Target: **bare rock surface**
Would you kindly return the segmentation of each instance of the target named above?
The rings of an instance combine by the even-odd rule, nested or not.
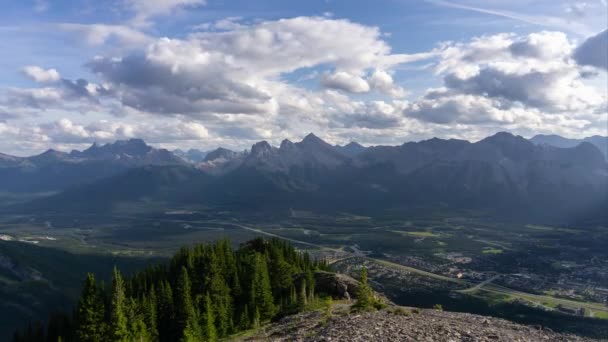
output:
[[[537,327],[517,324],[506,320],[472,314],[402,308],[395,312],[394,306],[380,311],[364,313],[351,313],[348,305],[336,304],[331,318],[319,311],[303,313],[287,317],[260,330],[253,336],[235,339],[239,341],[316,341],[380,342],[405,341],[435,342],[480,341],[591,341],[599,341],[578,336],[562,334]]]

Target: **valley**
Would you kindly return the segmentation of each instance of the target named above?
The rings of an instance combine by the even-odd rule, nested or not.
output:
[[[334,270],[355,277],[366,266],[373,288],[398,305],[431,308],[439,305],[447,310],[492,316],[589,337],[608,337],[608,228],[604,203],[608,203],[608,165],[599,147],[585,141],[571,147],[557,147],[502,132],[476,142],[438,138],[394,146],[331,145],[311,133],[295,144],[285,139],[278,148],[262,140],[243,153],[220,148],[204,154],[181,154],[150,146],[138,139],[119,141],[68,153],[51,150],[33,157],[4,157],[0,166],[0,290],[2,301],[0,336],[10,336],[16,326],[30,320],[44,320],[54,310],[73,307],[86,272],[94,272],[102,282],[108,282],[114,264],[127,274],[146,265],[162,263],[182,247],[228,239],[234,248],[256,237],[279,238],[329,263]]]
[[[135,208],[132,216],[123,212],[115,215],[64,215],[60,214],[3,216],[0,222],[0,252],[4,259],[0,281],[2,291],[19,286],[27,286],[35,280],[41,286],[48,285],[49,291],[66,292],[61,286],[51,281],[56,265],[32,263],[31,259],[20,260],[6,247],[17,246],[102,260],[109,275],[111,260],[139,264],[165,259],[181,246],[227,238],[236,246],[257,236],[282,238],[318,258],[326,259],[335,270],[355,276],[362,265],[368,268],[373,287],[400,305],[430,307],[438,303],[448,310],[492,315],[530,324],[540,324],[572,333],[586,332],[591,325],[597,332],[608,328],[608,292],[605,287],[608,277],[608,254],[603,247],[608,241],[607,227],[591,226],[540,226],[532,224],[494,221],[477,214],[463,213],[459,216],[437,215],[433,217],[364,216],[342,213],[334,215],[297,210],[246,215],[206,208],[172,208],[156,212],[148,208],[145,214]],[[16,278],[16,271],[7,266],[6,260],[25,263],[24,268],[33,276]]]

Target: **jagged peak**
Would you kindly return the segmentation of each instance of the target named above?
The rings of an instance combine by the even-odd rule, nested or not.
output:
[[[266,141],[261,141],[254,144],[251,149],[251,154],[253,155],[257,155],[264,154],[272,150],[272,146]]]
[[[289,148],[294,146],[294,143],[288,139],[284,139],[281,143],[280,145],[280,149],[284,149]]]
[[[131,139],[123,140],[117,140],[113,143],[109,143],[105,145],[108,146],[122,146],[129,145],[133,146],[137,145],[144,146],[148,146],[143,139],[137,138],[129,138]]]
[[[224,158],[226,159],[231,158],[237,155],[238,153],[226,148],[220,147],[217,148],[207,153],[205,157],[204,156],[204,161],[212,161],[220,158]]]
[[[355,141],[352,141],[347,144],[343,146],[345,147],[349,147],[348,148],[354,147],[359,148],[364,148],[364,146]]]
[[[318,137],[313,133],[312,132],[307,135],[304,138],[301,142],[301,143],[308,144],[319,144],[317,143],[327,144],[325,141]]]

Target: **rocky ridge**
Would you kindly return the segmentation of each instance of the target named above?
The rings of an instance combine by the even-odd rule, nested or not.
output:
[[[463,313],[447,312],[436,310],[393,307],[374,312],[360,313],[351,313],[348,304],[335,304],[333,314],[328,318],[325,313],[318,311],[309,312],[287,317],[262,329],[254,336],[233,339],[237,341],[308,341],[312,342],[329,341],[367,342],[376,341],[390,342],[394,341],[463,342],[517,341],[521,342],[536,341],[598,341],[582,337],[558,333],[539,327],[522,325],[501,319]]]

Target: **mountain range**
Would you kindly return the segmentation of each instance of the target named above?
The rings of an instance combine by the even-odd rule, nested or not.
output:
[[[574,147],[578,145],[583,142],[588,142],[594,145],[603,153],[605,158],[608,159],[608,137],[600,136],[597,135],[581,139],[577,139],[565,138],[558,135],[536,135],[530,139],[533,143],[538,144],[544,144],[552,146],[565,148]]]
[[[563,146],[564,141],[571,145],[571,140],[539,136],[530,140],[503,132],[473,143],[463,140],[432,139],[395,146],[365,147],[354,142],[344,146],[333,146],[311,133],[299,142],[283,141],[278,148],[264,141],[254,144],[249,151],[236,152],[221,148],[208,152],[199,160],[181,157],[169,151],[148,146],[141,140],[133,139],[100,146],[96,144],[85,150],[66,153],[51,150],[36,156],[23,158],[0,154],[0,191],[17,192],[56,191],[54,195],[35,200],[22,207],[28,210],[112,210],[120,203],[155,202],[170,205],[213,205],[236,210],[297,209],[363,212],[390,211],[405,212],[441,208],[480,210],[512,217],[564,219],[585,216],[604,220],[608,194],[608,167],[605,156],[596,145],[607,140],[594,137],[570,146]]]

